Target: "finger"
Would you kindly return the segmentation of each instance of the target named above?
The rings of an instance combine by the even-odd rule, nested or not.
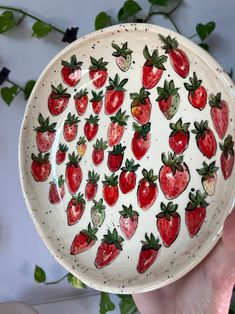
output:
[[[233,210],[229,215],[225,221],[223,230],[222,239],[223,244],[228,251],[235,254],[235,209],[233,209]]]

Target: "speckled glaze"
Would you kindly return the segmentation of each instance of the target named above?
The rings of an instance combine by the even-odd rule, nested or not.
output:
[[[156,289],[171,283],[187,273],[205,257],[219,240],[224,220],[232,208],[235,194],[235,173],[227,173],[221,164],[222,144],[229,134],[235,139],[234,109],[235,99],[235,89],[232,82],[224,71],[209,54],[187,39],[167,29],[147,24],[126,24],[112,27],[87,35],[67,47],[50,62],[38,80],[28,102],[21,130],[19,146],[19,164],[22,187],[28,209],[34,223],[41,237],[51,253],[60,264],[86,284],[98,290],[116,293],[138,293]],[[126,79],[125,94],[121,108],[129,117],[120,143],[126,147],[121,167],[125,167],[125,159],[134,159],[135,164],[139,164],[136,170],[137,179],[133,190],[127,194],[122,193],[118,184],[119,194],[117,202],[112,206],[107,203],[103,191],[104,175],[110,176],[112,173],[108,167],[108,153],[113,147],[104,148],[104,160],[97,166],[92,160],[93,146],[98,138],[107,141],[107,131],[111,122],[110,117],[115,115],[117,110],[112,114],[105,113],[104,102],[99,113],[99,127],[95,138],[90,141],[86,140],[86,152],[79,162],[82,174],[82,180],[79,188],[75,187],[75,195],[84,194],[89,171],[93,170],[100,175],[95,201],[102,199],[102,210],[95,216],[91,209],[95,202],[86,200],[80,209],[79,220],[75,223],[67,223],[68,205],[74,192],[68,185],[68,179],[63,185],[60,198],[56,200],[52,190],[49,194],[50,184],[61,176],[65,179],[68,160],[68,154],[77,153],[77,144],[80,136],[84,136],[84,125],[91,114],[95,116],[91,103],[92,91],[98,92],[102,90],[105,97],[103,101],[108,98],[106,93],[110,78],[114,79],[117,73],[122,81]],[[132,126],[135,121],[132,114],[130,93],[138,93],[143,84],[143,66],[146,61],[143,52],[146,44],[151,54],[155,48],[165,57],[164,70],[155,86],[146,86],[151,104],[151,114],[148,120],[151,124],[151,136],[150,147],[141,159],[134,157],[131,144],[134,133]],[[172,195],[164,184],[161,170],[163,166],[162,153],[173,152],[169,145],[170,123],[175,123],[181,118],[184,123],[189,123],[189,138],[185,150],[177,156],[183,156],[184,164],[180,174],[188,172],[184,183],[176,181],[175,185],[182,187],[178,194]],[[51,148],[45,147],[43,154],[48,152],[51,168],[42,182],[36,181],[32,174],[32,154],[38,155],[41,148],[37,145],[36,138],[39,113],[45,118],[49,117],[50,124],[56,123]],[[158,35],[175,37],[179,47],[188,58],[189,68],[177,73],[169,53],[162,49],[163,44]],[[214,123],[209,103],[210,95],[218,95],[229,105],[229,123],[223,135]],[[51,85],[58,86],[61,83],[71,96],[64,111],[57,115],[52,115],[48,108],[48,98],[51,92]],[[171,240],[163,238],[161,228],[168,228],[156,223],[161,217],[161,203],[166,205],[171,202],[177,206],[177,214],[169,215],[178,221]],[[206,203],[201,227],[196,231],[187,225],[190,219],[196,221],[196,217],[187,218],[187,209],[194,210],[189,197],[198,191],[204,196]],[[82,62],[79,82],[73,87],[66,85],[61,76],[62,61],[69,61],[74,54]],[[195,72],[208,97],[205,106],[200,110],[191,104],[186,84]],[[159,96],[159,87],[163,88],[165,80],[173,81],[179,95],[175,99],[170,113],[162,114],[157,100]],[[197,144],[194,122],[208,121],[209,127],[214,135],[216,147],[212,147],[210,153],[201,151],[201,144]],[[102,240],[107,233],[116,230],[118,234],[119,249],[112,247],[113,260],[103,267],[96,253],[102,249]],[[79,254],[71,255],[71,246],[75,236],[88,227],[89,222],[96,234],[91,247]],[[97,59],[102,58],[107,64],[107,79],[102,87],[95,87],[89,76],[89,68],[91,64],[90,56]],[[156,258],[147,269],[143,269],[140,259],[142,244],[146,236],[150,237],[151,233],[160,242],[155,247]],[[144,169],[148,171],[153,170],[155,177],[152,196],[149,194],[146,207],[140,199],[139,191]],[[202,179],[197,170],[202,168],[203,161],[209,164],[215,161],[217,180],[215,186],[203,187]],[[70,141],[66,141],[63,132],[64,124],[69,114],[79,116],[77,135]],[[73,97],[76,93],[86,88],[89,102],[83,116],[78,114]],[[124,228],[120,226],[120,213],[125,205],[127,209],[131,204],[136,217],[126,222],[126,227],[131,228],[131,233],[125,234]],[[116,59],[112,42],[120,46],[128,42],[128,48],[132,51],[128,57]],[[56,156],[60,142],[68,147],[65,159],[61,164],[56,164]],[[119,182],[122,170],[118,169],[115,173]],[[170,236],[169,229],[165,229],[166,237]],[[234,161],[230,159],[230,168]]]

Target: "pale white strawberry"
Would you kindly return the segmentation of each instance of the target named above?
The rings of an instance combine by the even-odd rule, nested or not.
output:
[[[120,217],[119,221],[121,230],[127,240],[131,239],[134,234],[135,233],[138,226],[138,217],[139,215],[137,211],[134,211],[133,212],[131,204],[129,207],[127,207],[123,205],[123,210],[119,212],[121,216]]]
[[[197,171],[202,177],[201,181],[205,192],[209,195],[207,196],[212,196],[214,195],[217,181],[217,175],[216,173],[219,168],[215,166],[215,161],[208,165],[206,162],[203,162],[203,166],[201,169],[197,169]]]
[[[120,47],[117,44],[113,43],[112,42],[112,47],[116,50],[112,55],[116,57],[116,63],[120,69],[124,72],[128,70],[129,69],[132,62],[132,59],[131,54],[132,52],[129,48],[128,50],[127,42]]]

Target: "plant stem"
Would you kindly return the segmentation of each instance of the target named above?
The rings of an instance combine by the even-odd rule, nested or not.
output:
[[[24,93],[25,91],[23,88],[9,79],[5,79],[5,81],[9,83],[14,86],[15,86],[21,91]]]
[[[56,31],[62,34],[64,34],[66,33],[62,30],[58,28],[51,24],[47,23],[41,19],[40,19],[37,17],[21,9],[15,7],[1,6],[0,5],[0,9],[9,10],[21,13],[22,15],[22,16],[17,23],[18,24],[20,23],[25,16],[27,16],[37,21],[50,25],[51,28]]]
[[[197,35],[196,33],[194,34],[187,38],[191,39],[195,38]]]
[[[67,276],[67,274],[65,275],[61,278],[56,281],[50,282],[44,282],[45,285],[48,285],[57,284],[64,280]]]

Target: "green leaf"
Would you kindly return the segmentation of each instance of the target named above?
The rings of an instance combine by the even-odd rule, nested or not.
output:
[[[235,301],[233,300],[232,299],[229,310],[229,314],[235,314]]]
[[[46,280],[46,274],[42,268],[36,265],[35,267],[34,274],[34,278],[36,282],[41,283],[45,282]]]
[[[11,88],[7,87],[3,87],[1,90],[1,96],[4,102],[9,106],[14,99],[15,97],[19,92],[19,91],[18,87],[14,85],[15,86],[9,87]]]
[[[134,314],[138,312],[137,308],[135,304],[131,295],[118,295],[120,299],[121,299],[119,304],[120,310],[120,314]]]
[[[70,283],[72,287],[79,289],[84,288],[86,288],[86,285],[82,282],[76,277],[73,274],[69,273],[67,275],[67,279],[69,283]]]
[[[105,292],[101,292],[100,307],[100,312],[98,313],[103,314],[105,314],[110,311],[114,311],[115,307],[115,304],[110,300],[109,295],[109,294]]]
[[[33,31],[32,36],[37,37],[35,38],[41,39],[45,37],[52,31],[52,27],[48,24],[41,21],[37,21],[33,24],[32,29]]]
[[[125,21],[125,17],[124,8],[123,7],[119,10],[118,14],[117,18],[118,16],[118,21],[122,22]]]
[[[105,12],[101,12],[96,16],[95,23],[95,30],[97,30],[107,27],[111,25],[111,16],[107,15],[107,13]]]
[[[27,82],[24,88],[24,93],[25,99],[26,101],[29,97],[36,82],[37,81],[31,80]]]
[[[6,32],[11,29],[16,25],[16,21],[14,20],[14,16],[12,12],[10,11],[4,11],[0,16],[0,33],[2,33]]]
[[[203,41],[204,41],[214,30],[216,26],[216,23],[212,21],[211,21],[206,24],[204,24],[200,23],[196,25],[196,31],[202,42]]]
[[[205,50],[208,51],[209,49],[209,45],[205,43],[199,43],[199,46]]]
[[[139,5],[138,3],[133,0],[127,0],[124,4],[123,8],[125,16],[125,17],[129,17],[133,16],[138,13],[138,12],[142,10],[142,9]]]
[[[163,6],[167,6],[167,5],[169,1],[170,0],[148,0],[151,4],[156,5]]]

